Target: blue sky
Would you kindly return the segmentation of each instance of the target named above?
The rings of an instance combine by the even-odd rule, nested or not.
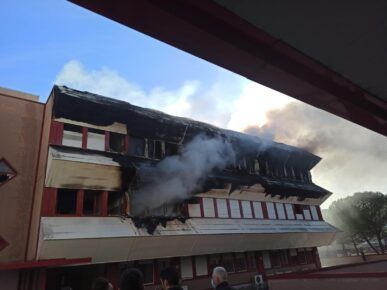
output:
[[[161,84],[166,88],[173,89],[181,85],[183,81],[200,79],[204,82],[212,83],[221,74],[231,74],[223,69],[121,25],[64,0],[40,0],[26,1],[2,0],[0,33],[2,41],[0,47],[0,86],[21,90],[40,95],[43,101],[48,95],[53,83],[64,64],[71,60],[77,60],[90,69],[105,67],[118,71],[126,78],[141,85],[145,90]]]

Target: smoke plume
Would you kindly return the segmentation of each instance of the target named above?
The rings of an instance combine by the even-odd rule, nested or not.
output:
[[[266,123],[263,127],[253,126],[247,127],[244,131],[250,134],[268,137],[276,141],[303,148],[322,157],[322,161],[313,170],[314,182],[334,192],[330,200],[340,198],[358,191],[387,191],[387,183],[385,177],[387,170],[387,138],[374,132],[326,112],[297,101],[290,103],[281,109],[269,111],[266,115]]]
[[[170,156],[159,162],[155,167],[149,166],[142,166],[139,171],[141,181],[144,181],[144,186],[134,192],[133,197],[132,212],[136,215],[156,209],[164,204],[168,204],[180,201],[187,198],[193,193],[200,188],[209,173],[216,169],[222,170],[235,159],[235,153],[230,143],[220,138],[209,138],[202,135],[198,135],[189,143],[184,147],[180,155]]]

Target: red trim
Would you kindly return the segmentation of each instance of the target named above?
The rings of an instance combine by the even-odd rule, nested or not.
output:
[[[43,187],[43,192],[41,204],[41,216],[54,216],[55,214],[56,209],[57,189],[55,188],[51,188],[45,187],[44,189]]]
[[[108,214],[108,193],[107,191],[103,191],[101,194],[100,204],[101,212],[101,216],[107,216]]]
[[[256,218],[254,210],[253,201],[250,201],[250,205],[253,219],[257,219]]]
[[[213,198],[214,210],[215,214],[215,218],[218,218],[218,212],[217,203],[217,199],[215,198]]]
[[[108,151],[106,152],[110,151],[110,133],[109,131],[105,131],[105,151]]]
[[[202,196],[200,199],[200,207],[201,217],[204,217],[204,206],[203,201],[204,203]]]
[[[76,208],[76,216],[82,216],[83,214],[83,207],[84,195],[84,191],[85,190],[81,189],[77,191]]]
[[[90,257],[86,257],[88,258],[81,258],[69,259],[63,258],[44,260],[31,261],[21,262],[15,262],[3,264],[0,264],[0,270],[7,270],[26,269],[28,268],[47,267],[61,266],[68,265],[74,265],[91,263],[92,262],[92,258]]]
[[[240,211],[240,217],[243,218],[244,218],[243,208],[242,205],[242,201],[240,200],[238,200]]]
[[[261,202],[261,204],[263,215],[263,219],[269,219],[267,206],[266,203],[267,202]]]
[[[63,135],[64,123],[52,120],[51,123],[50,132],[49,143],[55,145],[62,145]]]
[[[88,132],[88,128],[86,127],[82,127],[82,149],[87,149],[87,142]]]
[[[233,218],[231,214],[230,200],[228,199],[226,199],[228,214],[229,218]]]

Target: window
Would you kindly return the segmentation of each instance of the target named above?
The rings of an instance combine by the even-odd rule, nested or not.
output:
[[[260,173],[260,165],[258,160],[254,160],[254,171],[257,175],[258,174]]]
[[[135,156],[139,156],[141,157],[145,155],[145,140],[142,138],[131,137],[130,139],[129,150],[129,155]]]
[[[311,219],[311,214],[309,208],[309,206],[304,206],[303,209],[304,216],[305,220],[311,220],[312,218]]]
[[[229,216],[227,204],[227,200],[225,199],[216,199],[216,200],[218,215],[219,218],[228,218]]]
[[[108,215],[121,215],[123,212],[123,206],[125,198],[125,194],[121,192],[116,192],[109,192],[108,195],[108,207],[107,205],[108,211]]]
[[[125,135],[117,133],[111,132],[109,134],[109,150],[113,152],[122,153],[125,151]]]
[[[280,268],[281,266],[281,258],[280,251],[271,251],[270,254],[271,264],[273,268]]]
[[[197,203],[192,203],[194,204],[189,203],[188,205],[188,209],[189,217],[201,217],[201,205]]]
[[[158,269],[161,271],[162,270],[169,267],[170,265],[171,267],[171,263],[170,259],[161,259],[157,260]]]
[[[297,221],[298,220],[302,220],[304,219],[303,212],[303,206],[299,204],[295,204],[294,207],[294,209]]]
[[[295,219],[293,208],[293,205],[291,204],[285,204],[286,212],[288,219]]]
[[[250,201],[242,201],[241,204],[242,202],[243,217],[246,218],[253,218],[252,212],[251,205]]]
[[[278,218],[276,216],[275,207],[274,209],[274,204],[272,202],[268,202],[266,203],[268,214],[268,218],[270,219],[274,219]]]
[[[16,173],[7,162],[5,159],[1,159],[0,162],[0,187],[3,183],[4,184],[11,179],[16,176]]]
[[[306,248],[305,250],[306,260],[308,264],[312,264],[314,263],[313,252],[312,248]]]
[[[250,270],[255,270],[257,267],[256,259],[256,255],[255,252],[247,252],[246,254],[247,268]]]
[[[145,284],[153,284],[154,282],[154,266],[152,261],[140,261],[138,264],[138,269],[143,273],[144,283]]]
[[[221,256],[218,254],[214,254],[216,255],[210,255],[209,259],[210,273],[212,272],[214,268],[221,265]]]
[[[262,219],[264,218],[263,213],[262,206],[261,202],[253,202],[253,206],[254,214],[255,218]]]
[[[203,207],[204,217],[215,217],[215,212],[213,199],[211,198],[203,198]]]
[[[265,269],[269,269],[273,266],[271,266],[270,256],[268,251],[263,251],[262,254],[263,264]]]
[[[74,147],[82,148],[82,127],[74,125],[68,124],[64,124],[63,137],[62,141],[62,145]]]
[[[284,206],[282,203],[277,203],[275,204],[278,216],[278,219],[286,219],[285,211]]]
[[[195,260],[196,276],[201,276],[208,275],[207,260],[206,256],[197,256],[196,255]]]
[[[297,265],[298,263],[298,257],[297,250],[295,249],[290,249],[289,251],[290,265]]]
[[[236,253],[235,256],[235,270],[236,272],[240,272],[247,271],[247,267],[246,258],[244,253]]]
[[[57,214],[70,215],[74,215],[76,214],[77,194],[77,190],[69,189],[58,189],[57,191],[56,212]]]
[[[232,254],[224,254],[222,258],[222,266],[226,269],[228,273],[234,273],[235,271],[234,261],[233,256]]]
[[[168,156],[177,155],[179,151],[179,146],[178,144],[170,143],[165,143],[165,155]]]
[[[165,149],[163,141],[155,140],[148,140],[147,144],[148,148],[148,157],[154,159],[162,159],[164,156]]]
[[[90,149],[104,151],[105,149],[105,135],[104,131],[94,129],[90,129],[89,127],[87,134],[87,148]]]
[[[319,216],[317,211],[316,206],[310,206],[312,217],[313,220],[319,220]]]
[[[191,257],[183,257],[180,259],[181,265],[181,278],[184,279],[189,279],[193,278],[193,274],[192,261]]]
[[[301,249],[297,249],[297,252],[298,264],[305,264],[307,263],[306,258],[305,250],[303,248]]]
[[[89,190],[85,190],[84,192],[83,201],[83,215],[97,215],[101,214],[101,198],[102,192]]]
[[[288,254],[287,250],[281,250],[280,253],[281,260],[281,264],[284,268],[285,267],[289,266]]]
[[[241,214],[239,205],[239,201],[237,200],[229,200],[231,215],[232,218],[241,218]]]

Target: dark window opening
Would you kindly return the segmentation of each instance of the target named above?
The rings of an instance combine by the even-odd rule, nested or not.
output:
[[[97,215],[101,214],[101,197],[102,193],[98,191],[85,190],[84,192],[83,205],[83,215]]]
[[[169,143],[165,143],[165,155],[168,156],[177,155],[179,152],[179,145],[177,144]]]
[[[245,254],[243,253],[238,253],[236,254],[235,255],[235,270],[236,272],[240,272],[247,271],[247,267]]]
[[[155,159],[162,159],[163,157],[163,152],[162,147],[163,143],[160,141],[155,141],[154,158]]]
[[[57,197],[56,212],[58,214],[68,215],[72,215],[76,213],[77,195],[77,190],[69,189],[58,189],[57,193]]]
[[[138,263],[137,268],[143,273],[144,283],[145,284],[153,284],[154,282],[154,268],[153,261],[142,261]]]
[[[16,174],[16,173],[5,160],[6,159],[2,159],[1,161],[0,159],[0,185],[4,184],[4,183],[13,178]]]
[[[234,261],[233,256],[232,254],[227,254],[223,255],[222,263],[221,263],[223,267],[227,270],[228,273],[234,273],[235,271]]]
[[[82,133],[82,127],[77,125],[69,124],[65,123],[64,126],[64,131],[68,131]]]
[[[155,145],[155,141],[153,140],[148,140],[147,144],[148,156],[148,157],[153,159],[154,157]]]
[[[281,266],[281,256],[280,251],[271,251],[270,254],[270,258],[272,267],[275,268],[280,268]]]
[[[256,255],[255,252],[247,252],[246,257],[247,257],[246,262],[247,260],[247,268],[250,270],[255,270],[257,267],[256,259]]]
[[[303,208],[304,209],[303,205],[297,204],[294,205],[294,210],[295,214],[301,214],[302,216],[303,212]]]
[[[144,156],[145,150],[145,139],[141,138],[131,137],[130,140],[129,150],[129,154],[135,156]]]
[[[122,215],[123,211],[123,207],[124,199],[125,194],[121,192],[109,192],[108,195],[108,215]]]
[[[221,265],[221,257],[222,256],[214,254],[216,255],[210,255],[208,262],[209,260],[209,268],[211,274],[213,270],[216,267]]]
[[[289,266],[288,251],[286,250],[282,250],[280,254],[281,256],[281,265],[284,267]]]
[[[117,133],[111,132],[110,131],[109,144],[109,150],[113,152],[121,153],[125,151],[125,135]]]
[[[298,249],[297,252],[298,252],[297,254],[298,260],[298,264],[305,264],[307,263],[305,251],[304,249]]]

